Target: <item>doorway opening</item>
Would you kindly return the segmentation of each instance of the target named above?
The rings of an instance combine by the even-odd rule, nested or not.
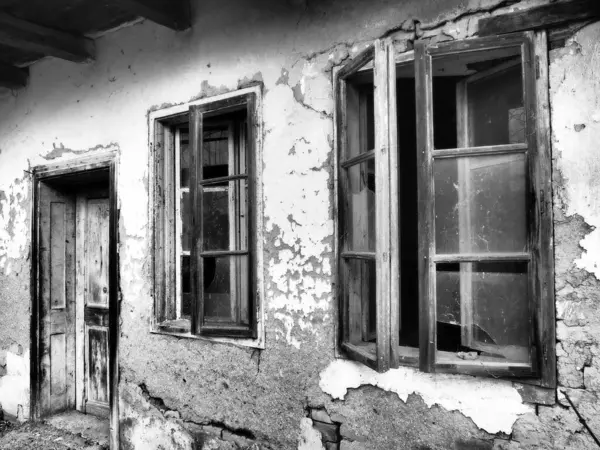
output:
[[[33,169],[32,287],[31,386],[31,420],[58,416],[67,429],[77,421],[92,424],[98,430],[105,430],[111,448],[118,448],[117,354],[118,350],[118,296],[117,223],[115,154],[72,160],[62,165],[40,166]]]

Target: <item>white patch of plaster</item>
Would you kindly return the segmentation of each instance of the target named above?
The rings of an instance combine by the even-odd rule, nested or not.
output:
[[[321,439],[321,433],[312,426],[312,420],[308,418],[303,418],[300,422],[300,433],[298,443],[298,450],[319,450],[324,449]]]
[[[20,204],[27,196],[28,183],[25,180],[20,182],[14,182],[8,186],[4,192],[5,198],[0,201],[0,269],[4,269],[6,276],[12,271],[6,262],[10,259],[20,259],[26,253],[29,231],[27,223],[27,208],[22,208]]]
[[[302,85],[306,95],[304,101],[315,105],[308,107],[298,102],[289,86],[281,84],[268,91],[264,98],[264,121],[265,125],[263,186],[266,224],[267,231],[279,230],[275,240],[277,251],[276,256],[267,261],[269,280],[267,284],[268,308],[278,313],[275,317],[283,323],[283,329],[274,331],[297,349],[301,344],[293,335],[292,330],[296,327],[310,329],[299,322],[309,320],[315,312],[327,310],[331,307],[331,285],[329,279],[332,270],[328,262],[317,275],[315,268],[315,262],[324,260],[324,254],[331,252],[330,238],[333,232],[333,223],[330,219],[329,184],[330,176],[327,165],[327,159],[330,154],[329,138],[332,132],[331,120],[318,111],[322,109],[328,110],[331,106],[331,90],[325,88],[327,78],[309,65],[298,71],[294,70],[290,74],[290,85]]]
[[[336,360],[321,372],[319,385],[322,390],[336,399],[343,399],[349,389],[367,385],[376,386],[386,391],[395,392],[404,403],[410,394],[416,394],[422,397],[427,406],[439,405],[449,411],[455,410],[472,419],[478,427],[490,433],[502,432],[510,434],[514,423],[520,415],[533,412],[533,407],[523,404],[520,394],[509,381],[490,380],[458,375],[436,374],[428,374],[406,367],[392,369],[385,373],[378,373],[361,364],[346,360]]]
[[[594,230],[579,243],[584,250],[580,258],[575,261],[576,266],[593,274],[600,279],[600,182],[598,175],[600,171],[600,158],[597,151],[597,138],[600,134],[600,76],[600,22],[586,27],[576,34],[565,49],[559,49],[552,52],[553,59],[550,68],[550,79],[554,152],[557,162],[557,168],[561,171],[564,181],[563,201],[566,215],[579,214]]]
[[[0,402],[5,413],[15,417],[19,417],[19,410],[21,409],[20,417],[25,418],[29,417],[29,383],[30,379],[29,364],[29,351],[25,351],[23,355],[19,355],[9,351],[6,354],[6,367],[7,371],[6,375],[0,378]]]

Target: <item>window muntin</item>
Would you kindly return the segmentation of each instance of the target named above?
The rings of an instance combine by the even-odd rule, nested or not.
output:
[[[524,33],[496,39],[476,39],[429,46],[418,44],[414,66],[411,55],[396,55],[397,66],[376,61],[382,41],[375,44],[374,72],[387,70],[387,92],[399,92],[382,100],[375,93],[374,112],[375,140],[393,139],[394,126],[383,129],[377,125],[377,110],[387,114],[388,124],[398,124],[399,159],[389,158],[389,178],[376,167],[375,180],[378,195],[382,190],[391,194],[388,203],[375,199],[388,212],[390,224],[399,224],[397,233],[391,233],[394,226],[390,225],[389,279],[382,283],[381,274],[376,272],[376,309],[389,304],[391,323],[388,329],[377,322],[376,336],[388,349],[390,366],[418,363],[422,370],[460,372],[496,376],[541,376],[543,385],[551,384],[552,361],[540,359],[540,351],[550,354],[552,332],[541,333],[536,325],[543,317],[548,328],[554,326],[545,319],[553,307],[551,295],[540,296],[553,276],[547,269],[551,248],[539,244],[548,240],[540,231],[548,216],[539,216],[539,202],[545,201],[539,187],[543,184],[537,176],[549,162],[547,146],[542,145],[543,154],[538,154],[536,81],[532,61],[533,33]],[[340,284],[353,286],[354,292],[360,292],[360,279],[344,269],[340,252]],[[355,113],[340,108],[343,102],[338,102],[338,138],[344,134],[345,119]],[[376,259],[382,252],[380,234],[387,227],[376,224],[376,247],[370,249]],[[342,343],[348,342],[346,328],[352,320],[352,312],[345,309]],[[347,84],[348,70],[341,69],[338,84]],[[417,95],[416,110],[410,100],[411,82]],[[418,227],[418,246],[410,245],[415,243],[414,227]],[[417,314],[420,327],[410,329]],[[543,48],[542,39],[536,39],[537,49]],[[343,197],[340,197],[340,212],[344,211]],[[343,153],[345,143],[340,139],[339,148]],[[419,156],[419,162],[410,159],[413,153]],[[339,172],[340,192],[344,174]],[[379,370],[385,370],[385,364],[375,364]],[[346,238],[340,233],[340,247]],[[419,276],[412,269],[419,264]],[[346,235],[353,234],[340,224]],[[418,357],[414,347],[416,341],[419,346]],[[415,150],[415,134],[420,144]],[[418,222],[414,209],[418,205]]]

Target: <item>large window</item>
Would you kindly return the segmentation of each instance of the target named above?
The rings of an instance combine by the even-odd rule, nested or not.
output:
[[[253,206],[255,197],[256,93],[250,92],[190,105],[185,112],[161,117],[154,122],[155,137],[154,160],[155,198],[155,314],[158,328],[164,331],[226,337],[255,338],[257,333],[256,295],[256,248],[253,231],[255,226]]]
[[[380,371],[403,364],[416,366],[427,372],[451,372],[520,378],[546,387],[555,384],[553,274],[550,151],[548,143],[547,50],[544,32],[517,34],[436,44],[416,43],[414,51],[396,55],[391,41],[379,40],[336,74],[337,101],[339,248],[340,303],[343,317],[341,344],[348,355]]]

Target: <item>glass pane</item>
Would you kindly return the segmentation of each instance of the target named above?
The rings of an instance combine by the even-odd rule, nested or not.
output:
[[[229,250],[230,237],[229,218],[229,189],[227,186],[223,187],[210,187],[203,188],[202,226],[203,230],[203,250],[207,251],[212,250]]]
[[[449,253],[526,252],[527,248],[526,197],[526,163],[525,154],[500,155],[438,159],[434,163],[436,250],[438,254]]]
[[[345,261],[347,274],[347,279],[345,285],[347,290],[349,314],[349,330],[350,343],[356,345],[363,345],[376,342],[376,281],[375,260],[349,259]]]
[[[354,157],[373,149],[375,145],[374,120],[374,93],[373,70],[365,70],[354,75],[347,80],[346,89],[346,129],[347,133],[346,150],[346,159]]]
[[[375,251],[375,175],[374,160],[371,159],[366,162],[352,166],[347,169],[349,197],[347,205],[348,205],[347,222],[345,225],[347,232],[346,246],[348,250],[355,251]]]
[[[528,291],[528,264],[524,262],[488,262],[482,263],[438,264],[436,274],[438,360],[449,360],[455,362],[482,362],[505,361],[521,363],[529,363],[530,340],[532,325],[530,318]]]
[[[469,116],[469,129],[471,133],[470,145],[478,146],[521,143],[525,142],[525,128],[526,124],[522,93],[522,74],[521,65],[519,64],[467,84],[467,93]]]
[[[249,317],[248,307],[249,303],[248,292],[248,256],[204,257],[204,314],[206,320],[211,320],[248,323]]]
[[[511,144],[525,142],[525,113],[524,108],[521,54],[520,47],[512,47],[440,56],[433,59],[433,75],[434,143],[436,149],[476,146]]]
[[[185,255],[181,257],[181,316],[191,316],[191,285],[190,262],[190,256]]]
[[[189,192],[181,192],[180,206],[181,224],[181,246],[183,251],[190,251],[191,249],[192,232],[191,228],[192,220],[192,214],[191,201]]]
[[[233,229],[231,239],[231,245],[233,250],[248,250],[248,223],[249,219],[248,198],[248,184],[246,180],[229,181],[230,193],[231,197],[230,200],[233,215],[232,224]]]
[[[181,128],[180,131],[180,187],[189,187],[190,173],[191,156],[191,152],[189,142],[189,132],[188,128]]]
[[[209,126],[205,124],[203,135],[203,153],[202,157],[203,171],[203,179],[207,179],[214,178],[229,176],[229,144],[230,130],[228,124],[217,126]]]

